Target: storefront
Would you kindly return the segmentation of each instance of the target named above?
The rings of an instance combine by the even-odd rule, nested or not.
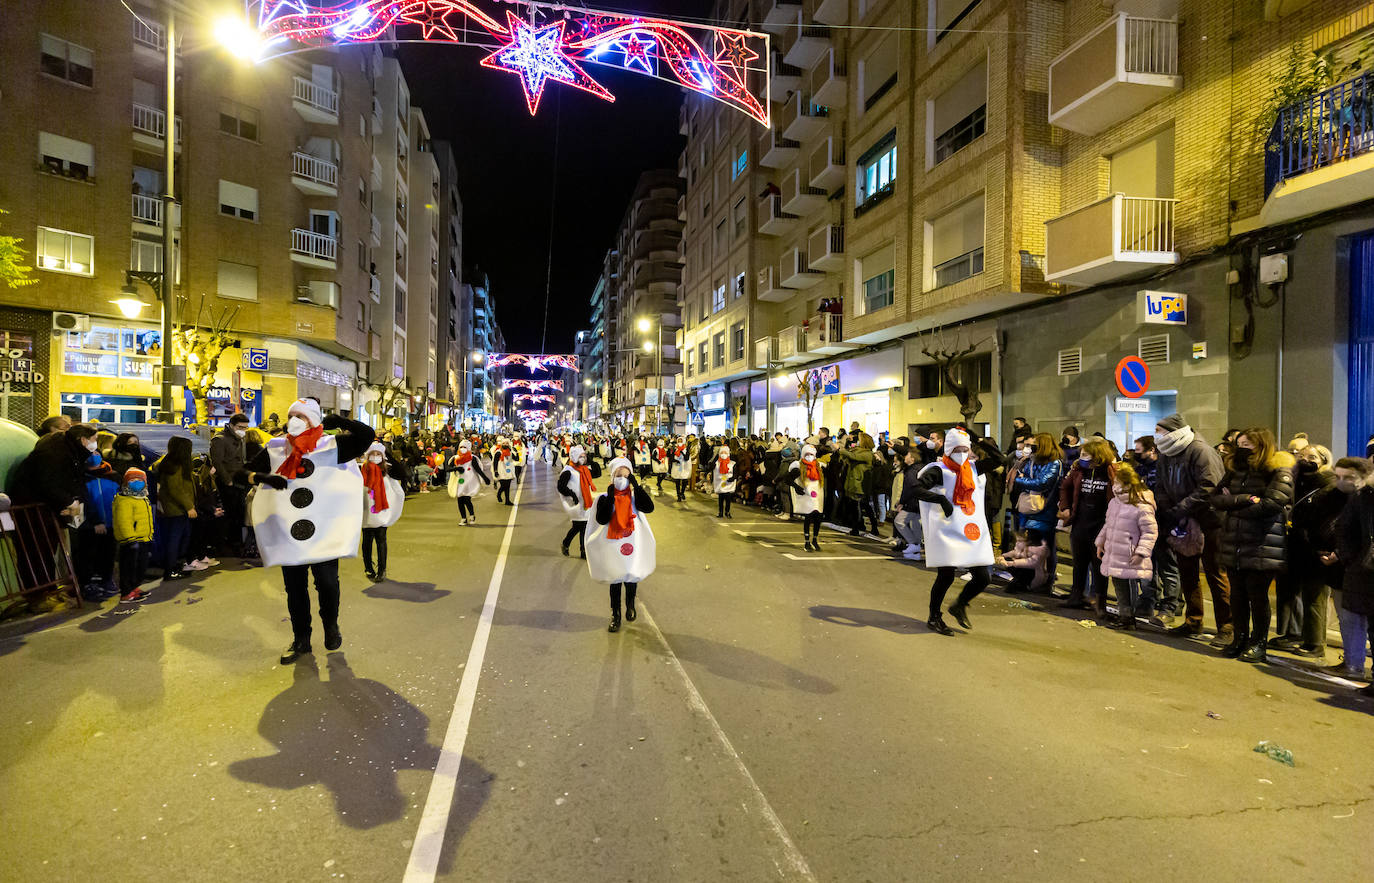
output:
[[[890,401],[891,397],[890,390],[844,395],[842,405],[842,424],[847,429],[856,421],[864,431],[876,439],[883,433],[889,431]]]
[[[93,318],[88,329],[63,332],[57,337],[54,358],[59,411],[74,421],[110,423],[145,423],[155,419],[160,409],[160,388],[154,381],[154,367],[162,361],[162,342],[160,329],[152,325]]]
[[[701,421],[696,430],[700,435],[715,436],[723,435],[728,425],[729,415],[726,409],[726,398],[723,386],[704,387],[697,391],[697,418]]]

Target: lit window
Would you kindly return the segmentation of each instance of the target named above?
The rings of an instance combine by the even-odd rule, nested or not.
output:
[[[738,179],[747,170],[748,164],[748,151],[746,149],[741,151],[734,161],[732,168],[732,181]]]
[[[879,309],[892,305],[895,286],[895,270],[888,270],[864,281],[864,295],[866,312],[870,313]]]
[[[726,302],[725,292],[726,288],[725,284],[722,282],[715,287],[713,294],[712,307],[712,313],[721,311],[725,308]]]
[[[161,334],[157,329],[130,327],[94,326],[88,331],[67,332],[64,343],[63,368],[65,374],[151,380],[154,366],[161,357]]]
[[[89,276],[93,275],[93,237],[72,232],[51,228],[39,227],[37,234],[37,265],[40,269]]]
[[[856,209],[864,207],[868,204],[889,196],[892,192],[896,177],[897,165],[896,131],[894,129],[860,158],[858,165],[858,192],[856,200]]]

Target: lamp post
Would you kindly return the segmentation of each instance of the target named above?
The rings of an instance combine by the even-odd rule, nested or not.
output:
[[[656,381],[658,389],[655,412],[655,434],[660,433],[662,422],[661,418],[663,393],[661,321],[655,322],[646,317],[641,317],[636,324],[639,332],[647,334],[651,329],[655,331],[656,341],[644,343],[646,351],[652,350],[656,355],[655,364]]]

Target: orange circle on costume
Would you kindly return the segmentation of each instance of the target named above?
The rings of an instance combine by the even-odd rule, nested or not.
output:
[[[965,525],[963,531],[965,535],[969,540],[976,541],[980,538],[981,532],[977,524],[970,523]]]

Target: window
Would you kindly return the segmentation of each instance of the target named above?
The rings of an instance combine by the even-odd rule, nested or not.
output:
[[[358,269],[365,271],[369,271],[370,267],[367,247],[362,240],[358,240],[357,244],[358,258]]]
[[[81,234],[51,228],[39,227],[37,231],[37,266],[42,269],[88,276],[93,275],[93,237]]]
[[[731,180],[733,181],[739,178],[748,169],[748,152],[746,147],[737,156],[732,166]]]
[[[861,156],[857,165],[856,217],[869,206],[892,194],[896,177],[897,163],[896,130],[894,128],[876,144]]]
[[[60,412],[74,422],[87,423],[95,421],[106,423],[146,423],[156,418],[160,400],[156,397],[123,396],[74,393],[62,393]]]
[[[258,191],[254,188],[221,179],[219,183],[219,198],[221,214],[246,220],[256,220],[258,211]]]
[[[706,322],[710,314],[709,305],[704,295],[701,299],[700,320],[702,322]]]
[[[889,243],[862,256],[854,263],[853,282],[855,291],[859,293],[854,306],[854,314],[857,316],[892,305],[895,297],[895,279],[896,251],[894,243]]]
[[[725,362],[725,332],[721,331],[716,333],[713,337],[713,367],[718,368],[723,366]]]
[[[67,332],[64,339],[63,372],[74,375],[125,378],[152,381],[153,366],[161,359],[161,335],[158,329],[114,326],[92,326],[88,332]]]
[[[745,350],[745,324],[741,321],[732,325],[730,334],[731,340],[731,361],[738,361],[744,358]]]
[[[939,366],[934,364],[912,366],[908,367],[908,399],[928,398],[954,394],[945,381]],[[974,355],[954,365],[951,370],[955,380],[980,393],[992,391],[992,358],[990,353]]]
[[[933,164],[940,163],[984,134],[986,129],[987,65],[985,60],[971,70],[947,90],[929,103],[929,129],[933,139],[931,145]]]
[[[40,70],[44,73],[78,85],[89,87],[93,86],[93,58],[91,50],[46,34],[41,34]]]
[[[154,240],[135,235],[131,242],[131,254],[129,268],[133,270],[148,272],[163,272],[163,248],[160,240]],[[175,283],[180,285],[180,264],[178,260],[175,270]],[[174,241],[174,253],[179,254],[179,243]]]
[[[699,345],[698,352],[698,364],[700,373],[706,373],[708,368],[708,341],[702,340]]]
[[[930,286],[936,288],[955,283],[983,272],[984,217],[984,197],[980,195],[957,206],[927,224],[927,238],[930,272]]]
[[[864,280],[865,313],[870,313],[893,304],[895,284],[895,269],[890,269]]]
[[[366,180],[360,177],[358,182],[359,186],[359,194],[360,204],[364,206],[368,206],[368,189]]]
[[[694,351],[689,348],[686,354],[686,375],[689,377],[693,376],[694,372]]]
[[[860,79],[864,97],[864,111],[870,109],[897,84],[898,76],[898,44],[895,34],[887,34],[860,62]]]
[[[717,283],[713,291],[712,308],[713,313],[724,310],[726,303],[726,298],[725,294],[726,288],[726,284],[722,281]]]
[[[39,132],[39,162],[52,173],[85,181],[93,172],[93,147],[89,144],[46,132]]]
[[[738,299],[744,296],[746,292],[746,274],[742,272],[736,275],[734,281],[734,298]]]
[[[257,141],[259,128],[259,114],[257,110],[223,98],[220,103],[220,129],[223,133],[253,141]]]
[[[725,253],[727,244],[727,233],[726,220],[723,218],[716,224],[714,241],[716,252],[718,257]]]
[[[258,268],[255,266],[220,260],[217,263],[217,294],[222,297],[244,300],[258,300]]]
[[[934,0],[930,5],[932,39],[930,45],[932,46],[953,32],[978,4],[980,0]]]
[[[742,196],[736,202],[733,209],[734,233],[734,238],[737,239],[744,235],[747,231],[747,221],[746,198]]]

